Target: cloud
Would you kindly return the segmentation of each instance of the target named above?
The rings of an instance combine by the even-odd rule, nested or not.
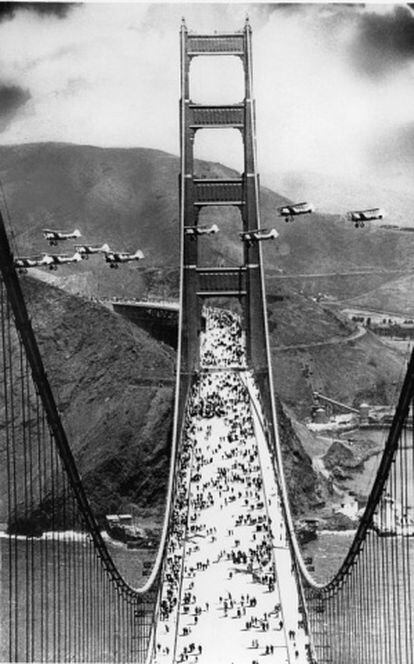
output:
[[[412,183],[414,176],[414,122],[409,122],[390,131],[382,132],[375,136],[370,147],[370,152],[372,168],[380,173],[383,172],[396,178]]]
[[[354,61],[360,72],[369,76],[383,76],[394,72],[399,68],[414,62],[414,14],[408,7],[396,6],[390,13],[380,14],[368,11],[360,14],[359,18],[352,52]]]
[[[285,17],[292,16],[295,20],[307,23],[307,29],[318,30],[322,42],[327,43],[331,40],[332,46],[339,36],[341,47],[346,46],[344,56],[348,55],[350,64],[354,66],[359,73],[370,76],[383,76],[393,72],[399,67],[407,65],[414,60],[414,5],[369,5],[346,3],[319,4],[315,5],[303,3],[283,4],[264,4],[258,10],[267,16],[278,15],[281,20]],[[347,43],[343,44],[342,35],[348,35]],[[310,23],[314,24],[311,29]]]
[[[8,125],[10,124],[20,108],[29,100],[31,96],[29,91],[15,85],[5,85],[0,84],[0,132],[5,131]]]
[[[53,17],[64,18],[76,5],[76,3],[68,3],[62,2],[58,3],[52,2],[0,2],[0,22],[13,19],[18,12],[31,12],[44,17],[55,16]]]
[[[11,67],[7,68],[7,64],[0,63],[0,133],[5,132],[17,119],[22,117],[20,110],[29,100],[32,96],[27,85],[21,85],[21,72]],[[14,24],[19,16],[26,16],[30,22],[30,17],[34,17],[42,22],[45,27],[49,22],[64,18],[77,6],[73,3],[37,2],[0,2],[0,23],[3,30]],[[24,58],[27,62],[27,53],[24,42],[20,40],[21,44],[15,46],[21,49]],[[15,56],[12,49],[8,56]]]
[[[30,91],[31,98],[23,113],[18,109],[1,135],[1,143],[15,143],[53,140],[109,146],[137,146],[163,149],[176,154],[179,150],[179,120],[178,111],[180,63],[179,34],[181,19],[184,15],[189,29],[199,33],[242,29],[247,12],[253,29],[253,59],[260,172],[297,170],[364,177],[372,171],[372,144],[375,139],[409,123],[414,114],[413,75],[408,42],[409,10],[387,7],[378,9],[333,3],[282,5],[214,3],[181,4],[93,3],[78,5],[61,18],[28,11],[17,11],[11,20],[0,22],[0,82]],[[243,95],[243,71],[239,58],[198,58],[191,65],[191,95],[197,101],[239,101]],[[228,141],[224,130],[217,141],[212,132],[197,132],[195,156],[240,167],[240,135],[236,129]],[[363,64],[362,54],[384,51],[374,73]],[[394,28],[392,40],[384,46],[385,25]],[[398,38],[397,24],[405,36]]]

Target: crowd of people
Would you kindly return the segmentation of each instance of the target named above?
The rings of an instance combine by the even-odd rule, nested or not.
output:
[[[158,620],[155,632],[155,663],[186,662],[212,664],[253,664],[259,656],[278,654],[278,662],[310,663],[309,643],[303,628],[303,615],[298,611],[293,625],[291,616],[287,622],[281,599],[274,550],[276,538],[280,547],[279,518],[273,521],[269,514],[270,497],[265,494],[262,470],[251,411],[249,391],[240,377],[240,370],[246,370],[244,338],[239,317],[233,313],[211,308],[205,311],[206,327],[201,340],[201,371],[193,383],[185,417],[184,435],[181,444],[167,554],[164,562]],[[278,503],[275,483],[273,500]]]
[[[205,307],[203,312],[206,323],[206,327],[205,334],[202,335],[200,351],[202,366],[205,368],[218,366],[223,367],[246,368],[245,343],[245,334],[242,329],[240,316],[229,311],[211,307]]]

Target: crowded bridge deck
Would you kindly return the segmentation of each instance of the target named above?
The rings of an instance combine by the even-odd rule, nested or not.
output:
[[[280,663],[311,662],[309,641],[306,631],[306,621],[296,582],[282,514],[280,498],[262,425],[261,405],[252,374],[246,367],[245,338],[238,316],[226,311],[210,308],[205,310],[206,328],[200,339],[201,371],[193,383],[186,414],[177,487],[170,534],[164,566],[155,633],[155,662],[214,662],[218,664],[252,664],[268,654]]]

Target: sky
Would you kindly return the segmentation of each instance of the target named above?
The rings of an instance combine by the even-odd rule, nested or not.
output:
[[[254,94],[256,99],[258,162],[261,173],[307,171],[343,178],[368,178],[409,191],[414,175],[414,13],[409,5],[218,3],[119,3],[40,4],[16,5],[0,2],[0,144],[57,141],[103,146],[148,147],[179,154],[179,29],[183,15],[189,31],[204,32],[242,29],[247,13],[253,30]],[[234,58],[195,58],[191,68],[191,98],[197,102],[223,103],[240,101],[243,97],[243,77],[240,59]],[[241,138],[237,130],[205,130],[196,134],[195,157],[218,161],[242,170]]]

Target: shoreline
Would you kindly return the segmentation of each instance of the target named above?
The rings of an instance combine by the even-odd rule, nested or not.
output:
[[[61,531],[46,531],[40,536],[29,536],[17,534],[10,534],[3,530],[0,530],[0,539],[12,539],[22,541],[52,541],[75,542],[86,542],[88,539],[88,535],[86,532],[69,530]],[[126,543],[114,539],[110,537],[106,530],[101,530],[101,536],[106,543],[117,547],[121,547],[127,549]]]

